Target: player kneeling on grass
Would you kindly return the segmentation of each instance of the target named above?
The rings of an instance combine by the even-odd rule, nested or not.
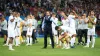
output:
[[[27,46],[32,45],[32,33],[33,27],[32,29],[32,24],[29,24],[27,31],[27,45],[26,43]]]
[[[63,44],[63,48],[61,49],[70,49],[70,45],[69,44],[70,40],[69,36],[70,38],[68,30],[63,26],[56,26],[55,29],[61,32],[61,36],[60,34],[59,39],[62,43]]]

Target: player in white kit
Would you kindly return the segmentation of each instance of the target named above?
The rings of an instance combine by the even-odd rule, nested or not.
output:
[[[16,22],[15,35],[16,39],[15,37],[16,45],[14,46],[19,46],[20,44],[20,35],[21,37],[20,25],[22,21],[22,19],[20,17],[20,13],[16,13],[16,17],[15,18]]]
[[[62,19],[62,22],[63,26],[69,27],[69,20],[66,15],[66,18]]]
[[[88,16],[88,32],[87,36],[88,34],[87,39],[87,43],[85,47],[89,47],[90,41],[90,35],[92,38],[92,42],[91,40],[92,44],[91,48],[94,48],[95,40],[95,27],[97,19],[96,19],[94,11],[90,11],[89,15]]]
[[[23,22],[23,31],[22,35],[25,43],[27,40],[26,39],[26,35],[28,27],[27,24],[28,26],[28,22],[26,21],[28,21],[27,17],[26,17]]]
[[[70,33],[69,29],[71,29],[65,26],[56,26],[56,31],[57,29],[60,33],[59,39],[61,42],[63,46],[62,50],[63,49],[70,49],[70,43],[69,45],[70,39]]]
[[[26,43],[27,46],[32,45],[32,33],[33,29],[32,24],[33,22],[29,14],[28,16],[28,27],[26,35],[27,35],[27,45]]]
[[[71,28],[70,33],[71,31],[71,37],[72,37],[70,41],[71,44],[71,48],[74,48],[74,45],[76,36],[75,23],[75,19],[77,16],[76,12],[74,11],[70,12],[70,15],[68,16],[69,22],[69,27]]]
[[[13,44],[13,40],[15,37],[15,30],[14,32],[15,28],[15,18],[12,16],[16,13],[13,12],[9,18],[8,23],[8,38],[10,39],[9,42],[9,50],[15,50],[12,48]]]
[[[53,20],[54,22],[52,22],[52,31],[55,39],[55,43],[58,44],[58,36],[57,36],[57,30],[55,30],[55,28],[58,22],[58,18],[56,18],[56,14],[54,13],[52,15],[51,19]],[[51,40],[50,40],[50,44],[51,44]],[[54,22],[55,22],[55,23]]]

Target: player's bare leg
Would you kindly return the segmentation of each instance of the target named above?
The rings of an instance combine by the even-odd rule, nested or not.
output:
[[[62,34],[59,38],[59,42],[60,40],[63,46],[62,50],[63,49],[65,48],[65,44],[63,40],[64,36]]]
[[[69,36],[67,36],[65,37],[66,41],[66,45],[67,45],[65,49],[70,49],[70,43],[69,45],[70,41],[70,40]]]
[[[75,41],[76,35],[75,33],[72,37],[70,43],[71,41],[71,48],[74,48]]]

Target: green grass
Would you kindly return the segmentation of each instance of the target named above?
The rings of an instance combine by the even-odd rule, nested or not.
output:
[[[96,41],[95,48],[91,49],[93,48],[83,48],[83,46],[82,45],[78,46],[76,44],[76,48],[67,50],[58,48],[52,49],[51,46],[47,46],[49,47],[46,49],[41,49],[43,46],[43,38],[39,38],[38,41],[39,39],[39,43],[35,44],[31,46],[25,46],[25,44],[23,44],[19,47],[14,47],[15,51],[9,51],[8,48],[9,47],[3,46],[2,47],[3,43],[2,45],[3,40],[4,39],[0,38],[0,56],[100,56],[100,38],[96,38]]]

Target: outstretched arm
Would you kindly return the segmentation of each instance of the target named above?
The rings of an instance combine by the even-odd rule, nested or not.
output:
[[[78,17],[77,13],[73,10],[73,12],[76,18]]]

